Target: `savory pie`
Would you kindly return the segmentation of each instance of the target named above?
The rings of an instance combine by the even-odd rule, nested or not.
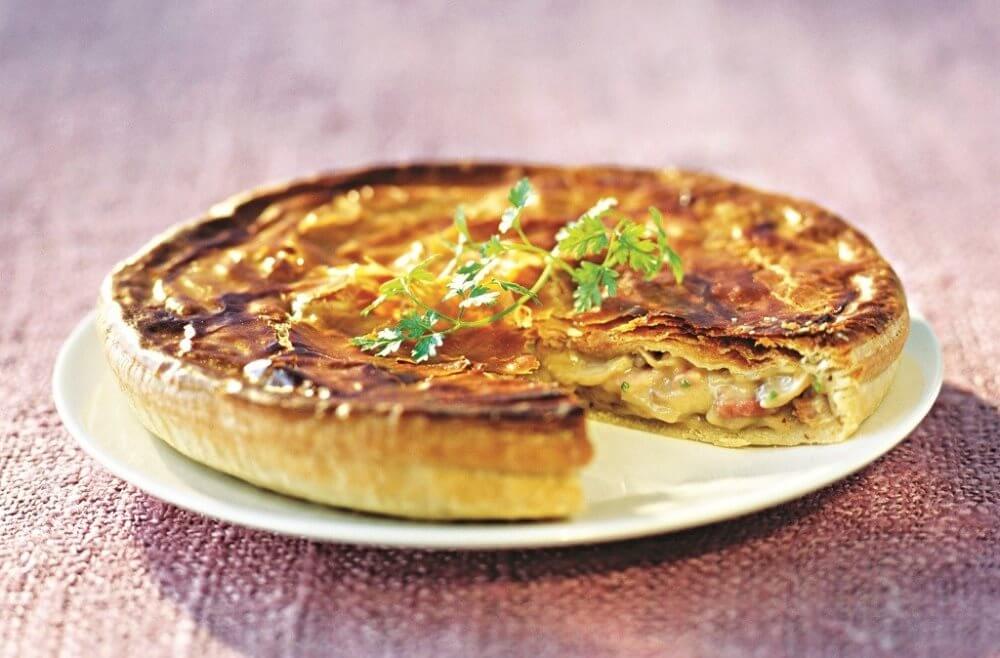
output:
[[[810,203],[686,171],[481,164],[437,164],[377,168],[313,177],[242,194],[216,206],[204,217],[163,234],[112,272],[101,287],[100,318],[110,365],[144,425],[193,460],[269,489],[322,503],[377,513],[428,519],[498,519],[560,517],[577,512],[583,503],[577,475],[593,456],[584,425],[585,414],[723,446],[820,444],[845,439],[876,409],[890,385],[909,327],[906,301],[898,278],[867,238],[832,213]],[[427,255],[449,253],[458,237],[452,218],[456,206],[464,207],[470,233],[481,241],[494,232],[511,184],[527,175],[539,197],[521,220],[530,241],[550,250],[560,229],[604,197],[617,197],[619,213],[639,217],[652,205],[662,210],[670,242],[683,258],[685,277],[679,286],[668,271],[650,279],[625,270],[613,295],[596,310],[574,313],[568,276],[560,275],[541,292],[540,304],[526,305],[499,323],[453,333],[428,362],[418,362],[404,351],[380,357],[357,348],[351,338],[371,333],[400,311],[390,302],[363,316],[385,281]],[[499,263],[510,280],[532,281],[541,263],[523,252]]]

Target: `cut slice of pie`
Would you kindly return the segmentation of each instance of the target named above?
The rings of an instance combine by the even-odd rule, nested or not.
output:
[[[144,425],[188,457],[263,487],[309,500],[358,510],[423,519],[503,519],[561,517],[577,512],[584,504],[577,475],[593,456],[584,427],[584,414],[724,446],[817,444],[845,439],[875,410],[889,387],[910,323],[901,282],[867,239],[835,215],[809,203],[685,171],[480,164],[437,164],[368,169],[304,179],[243,194],[214,207],[207,215],[162,235],[107,276],[100,295],[100,317],[110,364]],[[475,240],[493,234],[511,183],[528,175],[539,197],[521,222],[530,241],[550,250],[560,229],[604,197],[616,197],[623,215],[640,217],[651,204],[664,212],[666,232],[685,262],[682,286],[667,271],[649,280],[627,270],[620,275],[616,293],[597,310],[574,313],[571,284],[564,275],[542,291],[540,305],[526,305],[499,323],[452,333],[433,359],[419,364],[403,350],[383,357],[360,351],[350,339],[372,333],[401,311],[390,302],[363,316],[384,282],[428,255],[450,253],[458,237],[451,215],[462,204]],[[542,263],[521,251],[497,262],[507,280],[531,282]]]

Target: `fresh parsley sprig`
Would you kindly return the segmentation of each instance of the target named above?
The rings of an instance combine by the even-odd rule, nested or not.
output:
[[[454,222],[458,237],[449,263],[436,275],[427,266],[438,257],[433,256],[409,268],[380,286],[376,299],[361,312],[366,316],[389,299],[400,298],[407,309],[394,324],[352,339],[354,345],[377,356],[387,357],[399,351],[406,342],[412,344],[410,355],[414,362],[420,363],[436,356],[447,335],[463,329],[487,326],[499,321],[530,302],[540,303],[537,295],[557,269],[567,275],[573,284],[574,311],[583,312],[600,308],[604,299],[617,294],[619,268],[629,268],[651,279],[668,264],[678,285],[684,280],[681,258],[668,244],[662,214],[654,207],[649,208],[651,222],[644,226],[622,215],[612,228],[606,222],[619,202],[613,198],[603,198],[585,213],[558,231],[556,248],[546,250],[532,243],[522,227],[521,218],[526,208],[538,199],[528,178],[521,178],[511,189],[507,198],[509,204],[501,213],[497,234],[480,243],[472,238],[464,208],[457,207]],[[532,255],[543,263],[542,269],[531,288],[495,275],[502,257],[511,251]],[[466,318],[466,310],[495,308],[505,292],[511,294],[512,302],[490,314],[473,319]],[[445,291],[436,304],[425,302],[424,288],[440,288],[442,283]],[[457,299],[457,311],[450,315],[441,310],[442,303]],[[518,240],[506,238],[513,231]]]

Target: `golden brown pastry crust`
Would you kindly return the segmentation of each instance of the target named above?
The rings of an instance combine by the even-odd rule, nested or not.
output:
[[[312,501],[369,512],[424,519],[516,519],[562,517],[578,512],[584,504],[577,471],[591,459],[592,450],[584,435],[582,417],[550,428],[523,422],[483,422],[483,418],[438,418],[423,414],[345,410],[343,406],[310,410],[301,405],[286,405],[281,398],[245,397],[223,391],[224,386],[196,369],[180,366],[175,358],[142,347],[120,316],[116,306],[101,303],[99,317],[111,368],[143,425],[177,450],[192,459],[262,487]]]
[[[310,178],[251,192],[217,205],[208,215],[163,235],[110,274],[101,291],[101,319],[112,367],[146,426],[187,456],[262,486],[316,501],[369,511],[422,518],[532,518],[569,515],[583,504],[576,475],[592,456],[583,428],[583,404],[571,393],[538,377],[538,364],[529,357],[533,343],[598,356],[633,353],[638,348],[664,350],[700,366],[754,376],[787,361],[825,378],[834,415],[823,425],[730,432],[695,420],[670,431],[726,446],[841,441],[871,414],[887,389],[909,328],[905,299],[897,277],[866,238],[831,213],[807,202],[754,190],[703,174],[601,167],[569,168],[516,165],[419,165],[368,169]],[[424,252],[441,249],[437,235],[448,234],[453,206],[464,202],[477,238],[492,232],[507,187],[527,174],[542,197],[525,218],[525,230],[541,245],[552,246],[555,231],[603,196],[617,196],[622,212],[638,216],[651,204],[665,212],[673,243],[685,259],[686,283],[675,287],[665,274],[649,282],[624,274],[618,295],[596,312],[573,316],[558,285],[529,329],[494,327],[452,342],[431,365],[366,355],[347,341],[385,321],[357,315],[375,294],[356,281],[331,285],[363,257],[388,266],[419,242]],[[267,377],[254,381],[242,369],[254,360],[266,360]],[[633,419],[627,422],[661,430],[663,423]]]

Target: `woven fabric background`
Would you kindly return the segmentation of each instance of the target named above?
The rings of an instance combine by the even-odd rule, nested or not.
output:
[[[273,2],[0,2],[0,656],[605,656],[1000,656],[1000,341],[997,337],[1000,282],[1000,4],[985,2],[638,3],[628,2]],[[944,345],[947,384],[931,415],[898,449],[860,473],[815,495],[751,517],[683,533],[605,546],[533,552],[431,553],[316,544],[218,523],[165,505],[109,475],[81,452],[59,422],[50,394],[50,371],[59,344],[93,303],[102,274],[153,234],[242,188],[311,171],[400,159],[469,157],[691,166],[814,199],[844,214],[869,234],[898,268],[914,303],[930,318]]]

